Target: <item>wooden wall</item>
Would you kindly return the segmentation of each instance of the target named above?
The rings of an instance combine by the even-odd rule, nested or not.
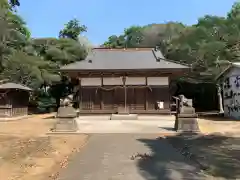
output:
[[[137,113],[152,113],[167,110],[169,110],[170,98],[169,91],[169,87],[152,87],[150,88],[146,87],[144,88],[132,87],[127,89],[127,107],[132,113],[136,112]],[[81,88],[81,94],[80,111],[85,112],[93,112],[91,113],[97,112],[116,113],[118,107],[125,107],[125,103],[124,88],[117,88],[110,90],[105,90],[113,87],[108,87],[104,89],[99,88],[99,89],[93,87],[91,88]],[[157,101],[164,101],[164,109],[159,110],[157,106]]]
[[[0,101],[0,117],[10,117],[23,116],[28,114],[28,110],[29,94],[27,91],[17,90],[4,90],[0,92],[2,95]]]
[[[172,73],[167,71],[163,72],[155,71],[141,71],[135,72],[83,72],[82,73],[76,72],[72,74],[70,73],[70,77],[79,79],[79,84],[78,84],[80,91],[79,95],[80,99],[79,105],[81,113],[116,113],[119,106],[120,107],[125,107],[125,97],[124,86],[127,86],[127,107],[130,111],[130,113],[158,113],[165,112],[170,113],[170,106],[169,80],[172,76]],[[164,108],[159,110],[157,106],[157,101],[164,101]],[[127,77],[124,85],[124,77]]]

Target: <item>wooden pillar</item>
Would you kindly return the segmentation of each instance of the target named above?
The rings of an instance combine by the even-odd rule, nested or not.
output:
[[[104,109],[103,96],[103,92],[104,91],[100,90],[100,109],[103,110]],[[101,87],[103,87],[103,74],[101,74]]]
[[[133,102],[134,106],[133,104],[133,109],[136,110],[136,101],[135,88],[133,86]]]
[[[90,94],[91,108],[90,106],[91,111],[94,111],[95,99],[95,97],[94,88],[90,88],[89,91],[90,89]]]
[[[148,108],[148,93],[149,89],[147,87],[145,90],[145,109],[147,112]],[[147,77],[145,77],[146,87],[147,85]]]
[[[168,88],[169,102],[169,107],[168,107],[170,110],[171,112],[172,108],[172,104],[171,106],[172,102],[172,96],[175,94],[173,93],[175,92],[171,92],[171,89],[174,91],[174,87],[170,87],[174,84],[171,84],[172,80],[172,76],[170,76],[172,75],[168,76]]]
[[[148,89],[146,87],[145,92],[145,109],[147,112],[148,108]]]
[[[81,82],[81,78],[80,77],[78,78],[79,84],[79,113],[82,109],[82,93]]]
[[[124,90],[124,104],[125,114],[127,111],[127,93],[126,80],[126,76],[125,74],[122,78]]]
[[[112,92],[112,110],[115,110],[115,89],[113,89]]]

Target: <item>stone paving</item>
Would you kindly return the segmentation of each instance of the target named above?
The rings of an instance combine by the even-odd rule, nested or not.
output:
[[[172,132],[174,125],[174,117],[170,116],[143,116],[139,117],[139,120],[108,120],[109,116],[89,116],[87,117],[81,117],[77,119],[77,120],[79,131],[77,132],[82,133],[135,133],[172,133],[173,131]]]
[[[93,120],[89,121],[89,120],[85,121],[84,120],[80,121],[77,121],[78,125],[78,132],[81,133],[85,133],[89,134],[94,133],[174,133],[173,129],[174,125],[174,121],[147,121],[117,120]]]
[[[201,172],[198,167],[187,160],[181,155],[170,145],[169,145],[165,139],[158,140],[155,135],[151,134],[92,134],[85,148],[83,148],[81,152],[70,158],[69,164],[67,168],[60,172],[59,180],[187,180],[208,179]],[[136,153],[143,154],[147,153],[150,157],[136,159],[132,160],[131,156],[138,154]]]

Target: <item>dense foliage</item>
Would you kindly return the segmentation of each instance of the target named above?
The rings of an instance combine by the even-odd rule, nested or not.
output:
[[[15,7],[20,5],[20,1],[16,0],[6,1],[8,0],[0,0],[0,79],[6,79],[9,81],[23,84],[30,87],[34,90],[32,96],[31,103],[37,105],[41,109],[48,108],[59,102],[59,98],[66,95],[67,81],[63,80],[63,76],[59,74],[58,70],[60,66],[84,59],[89,48],[89,43],[85,47],[86,41],[81,43],[81,33],[87,30],[85,26],[80,24],[76,19],[70,20],[60,32],[60,38],[47,38],[35,39],[31,38],[31,34],[24,21],[18,14]]]
[[[6,79],[13,82],[24,84],[34,89],[31,102],[37,104],[42,109],[48,109],[54,104],[59,104],[59,98],[66,95],[71,88],[71,85],[63,75],[59,74],[58,70],[60,66],[84,59],[92,45],[81,34],[87,31],[87,27],[83,25],[76,19],[71,20],[63,26],[63,29],[59,30],[59,38],[39,38],[35,39],[31,38],[31,34],[24,21],[17,13],[16,7],[20,6],[21,0],[0,0],[0,80]],[[166,58],[182,63],[186,63],[192,67],[192,72],[188,74],[182,79],[186,81],[193,80],[196,82],[213,82],[216,75],[232,62],[240,60],[240,3],[235,3],[229,12],[226,17],[222,17],[207,15],[198,19],[198,23],[191,26],[187,26],[181,23],[175,22],[170,22],[163,24],[151,24],[143,26],[132,26],[125,29],[123,34],[110,36],[102,46],[114,48],[147,47],[152,47],[159,46]]]
[[[102,46],[115,48],[122,47],[150,47],[159,46],[166,58],[182,63],[188,64],[192,66],[192,72],[185,77],[185,80],[198,79],[198,80],[213,81],[217,74],[231,62],[238,61],[240,60],[240,3],[235,3],[226,17],[222,17],[207,15],[198,19],[198,23],[191,26],[187,26],[181,23],[175,22],[169,22],[165,24],[152,24],[144,26],[133,26],[125,29],[123,34],[118,36],[113,34]]]

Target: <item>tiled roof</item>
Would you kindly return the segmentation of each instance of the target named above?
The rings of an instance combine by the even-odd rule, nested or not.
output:
[[[224,70],[218,75],[217,76],[215,79],[215,80],[219,80],[220,79],[233,68],[235,67],[236,68],[240,68],[240,62],[235,62],[231,63],[231,61],[228,66],[229,67],[224,68],[226,69]]]
[[[3,83],[5,84],[0,84],[0,89],[19,89],[28,91],[32,91],[33,90],[28,87],[24,86],[20,84],[12,83]]]
[[[150,48],[141,48],[135,49],[137,48],[123,49],[114,49],[94,48],[85,60],[79,61],[62,67],[61,69],[62,71],[73,70],[129,70],[152,69],[189,69],[189,67],[181,64],[166,60],[162,54],[161,51]]]

